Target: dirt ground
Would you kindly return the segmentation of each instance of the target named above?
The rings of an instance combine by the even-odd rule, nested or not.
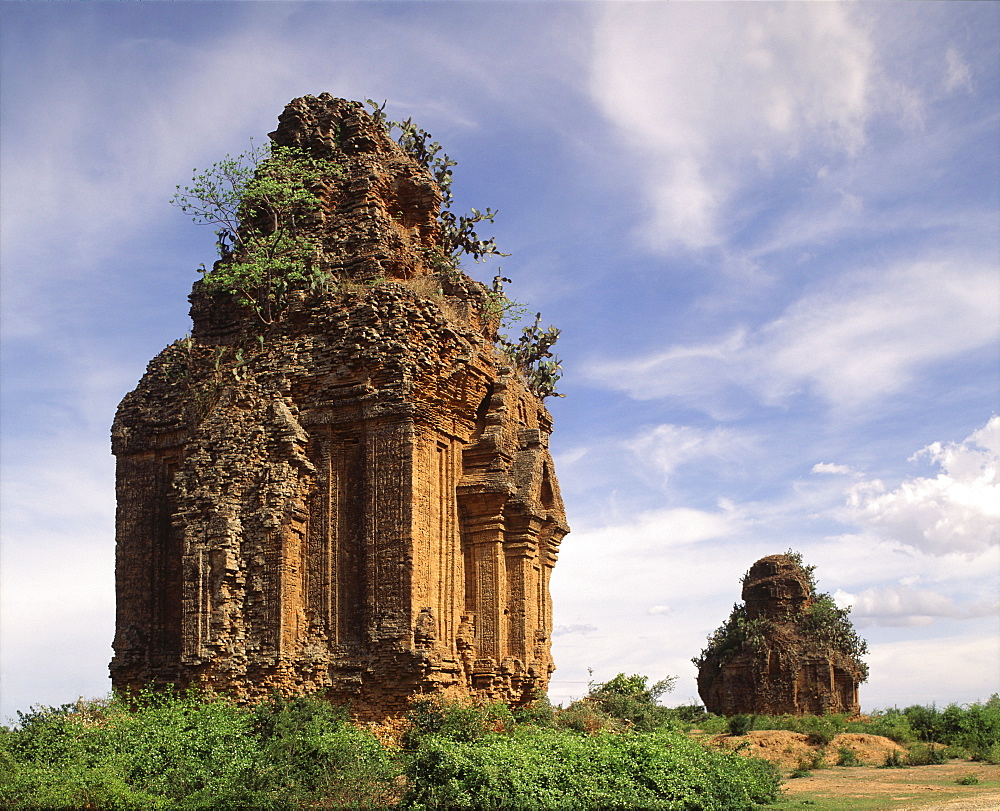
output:
[[[807,797],[811,799],[810,808],[821,809],[823,799],[837,800],[856,799],[859,803],[858,807],[899,811],[928,811],[932,809],[945,809],[949,811],[997,811],[1000,807],[1000,767],[956,759],[945,764],[897,769],[879,769],[868,767],[837,767],[812,771],[808,777],[787,780],[783,785],[784,796],[791,800]],[[980,782],[976,785],[960,785],[955,781],[973,774]]]
[[[810,745],[805,734],[776,730],[772,731],[754,731],[743,737],[715,736],[711,739],[715,746],[736,749],[749,756],[760,757],[775,763],[786,777],[801,764],[811,763],[813,767],[805,777],[787,779],[783,785],[784,800],[780,806],[785,809],[806,808],[820,811],[824,808],[852,808],[867,811],[925,811],[1000,811],[1000,767],[963,760],[953,760],[940,765],[899,768],[880,768],[888,754],[894,751],[905,754],[904,748],[889,739],[878,736],[849,733],[837,735],[827,747]],[[841,747],[851,750],[864,766],[840,767],[836,765]],[[974,785],[962,785],[955,781],[972,776],[979,782]]]

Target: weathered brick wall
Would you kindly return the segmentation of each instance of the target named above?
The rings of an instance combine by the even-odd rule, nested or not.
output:
[[[435,216],[441,197],[428,174],[405,155],[357,105],[325,96],[295,100],[283,113],[275,141],[324,152],[345,168],[326,188],[324,214],[314,225],[324,241],[324,264],[337,282],[328,291],[295,293],[287,312],[265,331],[226,296],[192,292],[193,336],[163,350],[119,408],[111,438],[117,461],[117,626],[111,670],[115,688],[204,682],[246,698],[320,690],[369,717],[400,711],[414,692],[441,690],[518,702],[545,688],[552,670],[549,578],[561,540],[568,530],[548,444],[552,418],[494,344],[495,324],[482,310],[487,290],[467,277],[442,285],[424,260],[437,235]]]

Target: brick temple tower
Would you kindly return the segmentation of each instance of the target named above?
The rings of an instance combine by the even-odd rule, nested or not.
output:
[[[339,172],[320,183],[321,206],[308,224],[319,250],[320,285],[290,291],[280,315],[266,326],[233,296],[208,291],[198,282],[191,296],[193,332],[154,357],[137,388],[120,404],[111,435],[117,463],[117,622],[111,673],[115,688],[204,683],[251,700],[272,693],[320,692],[370,718],[400,711],[413,693],[441,691],[520,703],[546,687],[552,670],[549,578],[568,527],[548,446],[552,417],[516,362],[497,347],[496,294],[458,270],[441,268],[440,187],[361,105],[325,95],[295,99],[283,112],[272,141],[336,163]]]
[[[817,595],[809,574],[796,556],[779,554],[767,556],[754,563],[743,580],[743,606],[737,605],[726,624],[709,639],[709,648],[702,653],[697,680],[699,693],[708,711],[718,714],[822,714],[831,712],[853,714],[859,713],[858,686],[867,679],[868,668],[859,655],[867,650],[866,644],[856,635],[844,611],[835,608],[828,595]]]

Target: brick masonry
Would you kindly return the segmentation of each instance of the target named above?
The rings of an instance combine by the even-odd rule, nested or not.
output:
[[[443,278],[427,259],[440,237],[436,216],[442,198],[435,183],[358,104],[324,95],[297,99],[286,108],[271,139],[335,160],[343,172],[323,185],[323,208],[311,226],[322,247],[322,268],[333,282],[322,290],[293,291],[282,317],[265,328],[232,298],[195,288],[191,296],[193,335],[168,347],[151,361],[139,385],[120,404],[111,435],[117,463],[117,622],[111,673],[116,689],[202,683],[249,700],[270,694],[320,692],[367,718],[399,713],[412,695],[433,691],[522,703],[546,688],[552,670],[549,581],[567,525],[548,443],[551,415],[495,343],[497,320],[486,307],[490,291],[463,274]]]

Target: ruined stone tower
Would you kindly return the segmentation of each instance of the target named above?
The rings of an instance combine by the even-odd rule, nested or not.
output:
[[[320,692],[368,717],[401,711],[414,693],[440,691],[519,702],[546,688],[552,670],[549,580],[567,525],[548,445],[551,416],[517,364],[496,346],[496,295],[458,270],[441,267],[440,187],[361,105],[325,95],[295,99],[283,112],[272,141],[336,163],[340,171],[320,183],[321,208],[308,221],[319,251],[317,285],[289,291],[279,316],[265,326],[234,296],[207,292],[199,282],[191,295],[192,335],[161,352],[119,407],[111,437],[117,464],[117,623],[111,672],[114,688],[204,683],[250,699],[272,693]]]
[[[745,604],[736,606],[728,621],[709,639],[709,646],[695,662],[699,667],[698,690],[707,710],[719,714],[820,714],[831,712],[858,714],[858,685],[867,679],[867,667],[857,656],[866,651],[866,644],[856,636],[843,610],[837,609],[827,595],[817,595],[798,559],[790,555],[771,555],[756,561],[744,578],[742,595]]]

